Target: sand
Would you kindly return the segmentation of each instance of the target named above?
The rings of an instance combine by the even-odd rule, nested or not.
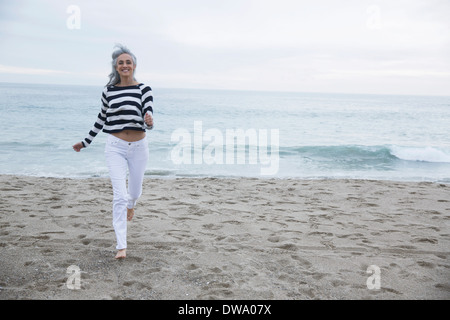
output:
[[[115,242],[111,214],[112,190],[108,179],[61,179],[2,175],[0,179],[0,299],[184,299],[302,300],[310,299],[450,299],[450,186],[438,183],[352,180],[234,179],[201,178],[163,179],[145,179],[143,194],[137,206],[135,216],[128,226],[128,257],[121,261],[115,260]],[[75,280],[78,274],[70,268],[79,268],[79,287]]]

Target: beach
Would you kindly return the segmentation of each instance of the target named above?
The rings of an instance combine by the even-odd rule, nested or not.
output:
[[[139,200],[133,220],[128,223],[128,240],[127,259],[115,261],[115,237],[112,225],[112,191],[109,178],[70,179],[7,175],[0,175],[0,299],[128,299],[173,300],[250,299],[255,300],[360,299],[450,299],[450,185],[441,183],[338,179],[313,180],[301,179],[208,178],[144,179],[143,194]]]

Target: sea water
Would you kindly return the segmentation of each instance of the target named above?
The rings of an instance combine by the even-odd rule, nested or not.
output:
[[[147,177],[252,177],[322,179],[342,178],[450,182],[450,97],[436,96],[376,95],[348,94],[240,91],[153,88],[154,102],[154,129],[148,132],[150,155],[146,173]],[[85,138],[92,127],[100,110],[102,86],[79,86],[0,83],[0,121],[2,129],[0,161],[0,174],[82,178],[108,176],[104,155],[104,147],[107,134],[99,133],[90,146],[79,153],[73,152],[72,145]],[[245,133],[244,140],[228,141],[226,137],[229,131]],[[262,170],[270,165],[273,160],[271,172]]]

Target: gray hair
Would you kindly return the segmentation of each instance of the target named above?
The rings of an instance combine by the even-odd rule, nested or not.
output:
[[[116,69],[117,61],[117,60],[120,55],[125,53],[130,55],[133,61],[134,65],[137,65],[137,60],[134,54],[125,46],[120,44],[116,44],[114,48],[119,48],[115,50],[114,50],[112,54],[112,71],[109,75],[109,81],[106,86],[116,85],[116,84],[120,82],[120,76]],[[134,72],[133,74],[133,78],[136,82],[136,80],[134,77]]]

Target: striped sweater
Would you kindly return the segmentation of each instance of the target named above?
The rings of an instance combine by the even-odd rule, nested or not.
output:
[[[109,86],[104,88],[101,99],[102,103],[101,110],[93,127],[90,131],[88,136],[82,141],[84,147],[87,147],[101,130],[106,133],[116,133],[125,130],[130,130],[145,131],[146,128],[150,130],[154,127],[149,127],[144,121],[144,115],[149,111],[153,116],[153,100],[152,91],[150,87],[141,83],[137,85],[121,87],[117,86]]]

